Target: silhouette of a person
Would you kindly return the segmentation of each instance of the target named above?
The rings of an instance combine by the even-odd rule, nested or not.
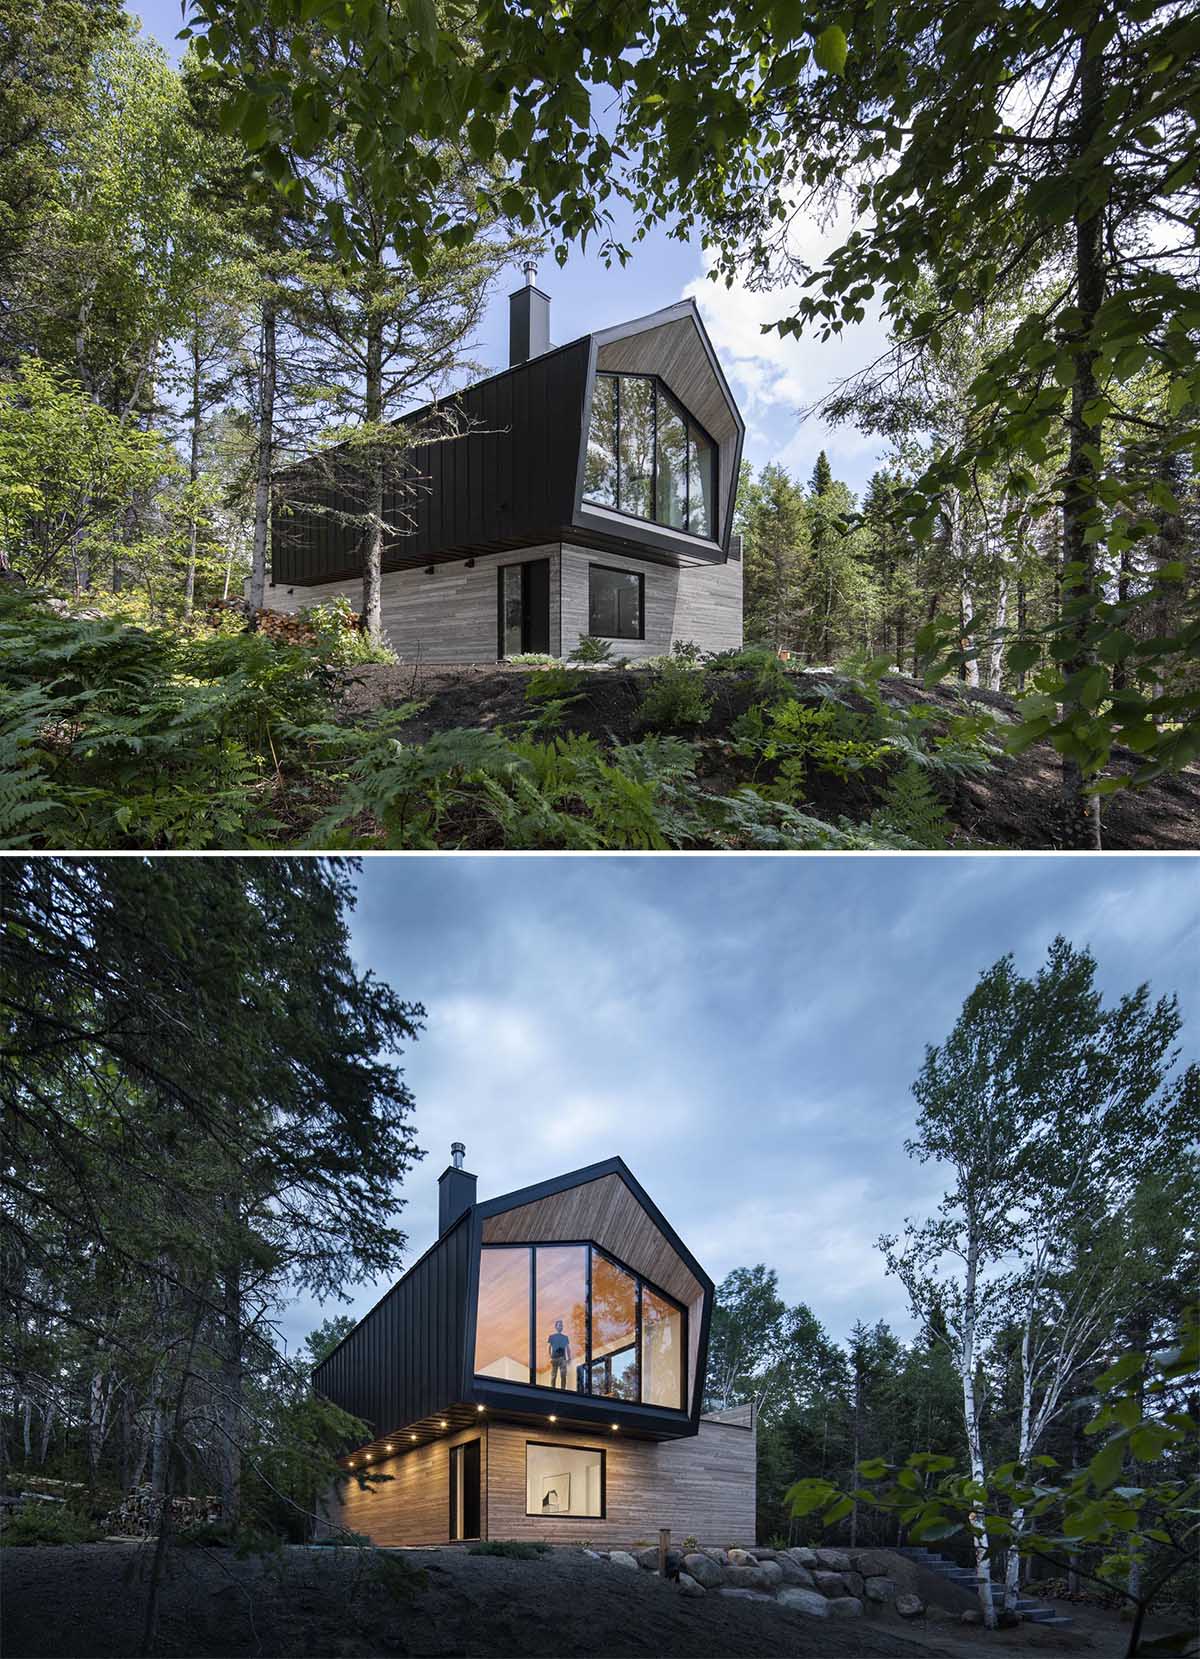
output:
[[[569,1338],[565,1333],[563,1319],[555,1320],[555,1328],[547,1339],[550,1356],[551,1368],[550,1386],[566,1389],[567,1367],[570,1362],[571,1350]]]

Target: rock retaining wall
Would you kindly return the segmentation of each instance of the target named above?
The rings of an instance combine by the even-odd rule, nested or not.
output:
[[[667,1551],[667,1578],[677,1579],[681,1592],[690,1596],[716,1595],[771,1600],[812,1617],[851,1619],[889,1607],[901,1618],[916,1618],[926,1611],[923,1601],[913,1594],[902,1594],[893,1571],[896,1559],[883,1550],[854,1551],[799,1546],[780,1550],[765,1548],[700,1548]],[[623,1570],[659,1572],[659,1550],[650,1547],[637,1551],[587,1552]]]

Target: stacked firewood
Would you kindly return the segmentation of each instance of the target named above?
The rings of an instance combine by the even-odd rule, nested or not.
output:
[[[105,1516],[101,1525],[106,1533],[129,1537],[151,1537],[157,1535],[163,1511],[163,1498],[147,1483],[133,1489],[119,1506]],[[219,1523],[222,1518],[222,1506],[219,1497],[176,1497],[171,1500],[170,1511],[172,1529],[179,1530],[198,1525]]]

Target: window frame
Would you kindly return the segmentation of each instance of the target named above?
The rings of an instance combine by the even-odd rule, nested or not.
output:
[[[626,569],[589,561],[588,568],[588,632],[594,637],[619,641],[644,642],[646,637],[645,594],[645,575],[643,571]],[[607,572],[625,577],[635,577],[638,584],[638,603],[639,633],[632,635],[610,634],[596,634],[592,627],[591,579],[593,570]],[[642,519],[637,522],[650,522]]]
[[[474,1379],[485,1384],[499,1380],[513,1387],[536,1389],[540,1395],[556,1398],[606,1402],[614,1406],[687,1414],[690,1382],[689,1327],[690,1311],[687,1306],[607,1248],[590,1239],[573,1239],[481,1243],[479,1252],[519,1249],[530,1254],[529,1322],[531,1327],[529,1382],[492,1378],[486,1373],[471,1372]],[[558,1389],[536,1382],[536,1346],[537,1250],[539,1246],[551,1249],[570,1247],[587,1248],[586,1271],[586,1351],[584,1359],[588,1387],[585,1392]],[[635,1348],[638,1387],[635,1401],[591,1393],[591,1374],[593,1362],[592,1295],[593,1255],[595,1251],[635,1280]],[[677,1311],[681,1319],[681,1404],[676,1407],[642,1400],[643,1373],[643,1287]],[[477,1328],[479,1315],[477,1290],[474,1314]]]
[[[525,1448],[525,1514],[527,1518],[561,1521],[607,1520],[607,1448],[600,1446],[579,1446],[562,1441],[547,1441],[528,1439],[524,1442]],[[598,1516],[588,1515],[566,1515],[548,1516],[541,1510],[529,1511],[528,1506],[528,1450],[530,1446],[559,1451],[577,1451],[598,1454],[600,1459],[600,1512]]]
[[[720,509],[719,464],[720,446],[704,426],[683,404],[657,374],[596,369],[593,382],[603,377],[615,383],[613,424],[614,450],[614,484],[615,504],[596,501],[581,493],[582,504],[600,511],[615,513],[635,523],[649,524],[699,540],[719,543]],[[621,381],[634,379],[651,382],[653,392],[653,463],[651,477],[651,503],[657,509],[658,499],[658,398],[663,395],[685,426],[685,448],[689,450],[693,428],[714,450],[710,534],[702,534],[691,529],[690,458],[685,453],[685,512],[688,528],[682,530],[655,516],[647,517],[621,507]],[[588,427],[584,437],[585,446],[591,437],[591,402],[590,398]]]

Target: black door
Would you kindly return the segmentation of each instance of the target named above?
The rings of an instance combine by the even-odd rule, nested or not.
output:
[[[550,563],[547,558],[501,567],[498,572],[498,656],[502,657],[524,652],[548,653],[550,648]]]
[[[480,1439],[450,1449],[449,1533],[452,1541],[480,1539],[481,1509],[481,1476]]]

